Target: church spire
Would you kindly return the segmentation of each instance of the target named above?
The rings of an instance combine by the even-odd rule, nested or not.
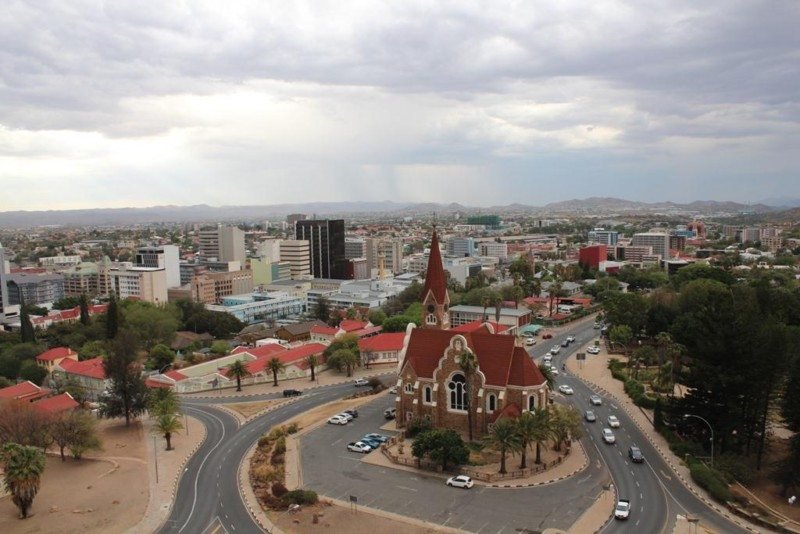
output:
[[[444,271],[437,232],[434,224],[425,282],[422,294],[422,299],[425,317],[423,326],[429,328],[437,328],[444,329],[449,328],[449,296],[447,290],[447,279]]]

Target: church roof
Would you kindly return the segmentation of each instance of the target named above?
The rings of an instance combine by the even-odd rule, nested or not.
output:
[[[461,333],[450,330],[418,329],[411,331],[405,362],[412,366],[418,377],[431,378],[439,363],[453,336],[461,334],[466,340],[468,346],[477,357],[479,370],[484,374],[487,385],[504,387],[508,385],[527,386],[541,385],[545,380],[523,348],[515,346],[514,336],[491,334],[482,329],[466,333]]]
[[[434,230],[430,247],[430,252],[422,296],[423,301],[427,296],[429,291],[433,291],[433,296],[437,303],[442,304],[445,302],[447,295],[447,281],[444,270],[438,238],[436,231]]]

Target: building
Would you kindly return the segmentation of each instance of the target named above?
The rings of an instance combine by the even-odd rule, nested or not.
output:
[[[14,273],[5,275],[9,305],[21,305],[23,300],[25,304],[39,305],[54,302],[64,296],[64,278],[62,274],[38,274]]]
[[[669,249],[674,250],[681,252],[685,250],[686,245],[687,237],[683,235],[670,235],[669,240]]]
[[[272,263],[280,261],[281,249],[281,239],[268,239],[258,244],[258,257],[267,262]]]
[[[297,316],[305,312],[305,300],[299,297],[293,296],[283,292],[254,292],[246,294],[239,294],[223,297],[218,305],[206,305],[207,310],[227,313],[248,324],[272,320],[284,319],[291,316]]]
[[[741,243],[755,243],[761,241],[761,229],[758,227],[746,227],[741,230],[740,237],[739,239]]]
[[[370,273],[367,264],[366,258],[354,258],[347,261],[346,279],[350,280],[366,280],[370,278]]]
[[[346,269],[345,246],[345,227],[344,220],[305,220],[297,221],[295,228],[296,239],[309,241],[310,245],[311,273],[314,278],[325,278],[344,279]]]
[[[199,253],[205,259],[215,259],[223,262],[238,261],[243,266],[246,261],[245,238],[245,232],[236,227],[230,226],[219,226],[217,229],[201,230],[199,234]]]
[[[113,265],[108,271],[109,281],[109,288],[119,299],[132,298],[156,304],[166,304],[168,300],[166,273],[164,268],[135,267],[129,261]]]
[[[70,359],[65,359],[54,366],[53,375],[57,380],[63,380],[72,379],[79,385],[83,387],[88,398],[92,400],[97,400],[104,391],[111,386],[111,380],[107,379],[103,363],[104,359],[102,356],[88,360],[82,361],[77,361]]]
[[[455,236],[447,239],[446,245],[447,255],[455,257],[469,257],[474,256],[476,251],[474,239],[470,237],[461,237]]]
[[[214,303],[221,303],[225,297],[236,295],[240,295],[252,292],[254,287],[252,272],[248,270],[233,270],[235,271],[217,272],[208,272],[203,276],[213,284],[214,292]],[[204,296],[208,290],[204,288],[203,292]],[[199,295],[200,288],[197,290]]]
[[[481,306],[456,305],[450,308],[449,313],[450,323],[452,327],[456,327],[477,321],[483,321],[485,317],[494,321],[496,317],[496,309],[494,305],[490,306],[485,309]],[[524,307],[518,308],[501,308],[499,324],[513,329],[526,325],[530,323],[532,314],[530,310]]]
[[[415,419],[428,419],[435,428],[450,428],[478,440],[489,431],[491,425],[500,417],[515,417],[526,411],[533,411],[546,406],[548,395],[546,380],[523,347],[516,345],[516,336],[496,334],[490,324],[465,332],[451,330],[447,316],[449,302],[441,259],[436,246],[438,242],[434,231],[432,251],[422,295],[425,317],[421,328],[409,327],[401,350],[396,402],[397,428],[404,428]],[[474,358],[476,364],[474,373],[466,376],[460,364],[464,357]]]
[[[0,243],[0,322],[5,320],[7,311],[10,304],[8,298],[7,278],[5,266],[5,258],[4,249]]]
[[[662,259],[669,259],[669,234],[665,232],[647,232],[645,233],[638,233],[634,234],[631,244],[633,246],[652,247],[652,253],[661,256]]]
[[[345,258],[349,260],[352,259],[366,257],[366,242],[364,239],[347,237],[345,240]]]
[[[288,264],[290,272],[291,279],[298,279],[308,277],[311,273],[310,265],[311,253],[309,240],[283,240],[280,244],[280,261]]]
[[[501,242],[493,242],[481,242],[479,246],[480,255],[483,256],[496,257],[502,261],[508,259],[508,244]]]
[[[637,263],[642,262],[644,257],[653,255],[653,247],[649,246],[618,246],[613,249],[615,251],[614,255],[616,260]]]
[[[486,227],[493,229],[500,229],[500,217],[497,215],[478,215],[474,216],[467,216],[467,225],[478,225]]]
[[[362,338],[358,343],[363,365],[378,364],[395,364],[399,363],[400,354],[404,346],[406,333],[402,332],[397,333],[380,333],[374,336]]]
[[[175,245],[164,245],[156,247],[143,247],[139,248],[136,254],[134,264],[137,267],[157,268],[165,270],[167,287],[177,287],[181,285],[180,259],[179,247]]]
[[[79,296],[83,294],[90,296],[101,296],[108,295],[109,291],[109,282],[108,271],[110,262],[99,263],[89,262],[82,262],[63,272],[64,282],[64,290],[65,296]]]
[[[36,356],[36,363],[45,369],[48,373],[52,372],[55,366],[66,359],[71,359],[78,362],[78,353],[67,347],[56,347]]]
[[[589,242],[603,244],[609,246],[613,246],[618,243],[619,235],[617,231],[605,230],[602,228],[596,228],[588,232],[588,238]]]
[[[285,280],[291,279],[291,265],[287,262],[278,262],[272,264],[271,267],[272,281]]]
[[[39,258],[39,265],[46,268],[61,268],[74,266],[81,263],[81,257],[78,255],[72,255],[68,256],[61,256],[45,257]]]
[[[367,238],[365,241],[365,256],[367,260],[367,265],[370,272],[370,276],[374,276],[374,272],[379,269],[381,260],[383,260],[383,267],[386,272],[390,272],[394,274],[398,274],[403,272],[403,245],[402,241],[398,239],[378,238]]]
[[[770,252],[777,252],[782,246],[782,239],[780,235],[773,236],[762,236],[761,241],[761,245],[765,248]]]
[[[51,393],[50,389],[40,387],[29,381],[25,381],[17,384],[0,389],[0,401],[5,400],[13,400],[29,402],[33,402],[43,398]]]
[[[599,269],[600,263],[607,260],[607,248],[605,244],[601,244],[597,245],[589,246],[580,249],[579,254],[579,263],[582,265],[591,269]]]
[[[253,280],[254,288],[262,285],[266,285],[272,282],[272,263],[262,258],[250,258],[249,265]]]

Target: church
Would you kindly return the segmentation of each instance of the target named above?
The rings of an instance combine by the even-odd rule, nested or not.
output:
[[[396,402],[397,428],[404,428],[415,419],[429,419],[435,428],[453,428],[465,436],[469,435],[468,410],[471,414],[473,439],[478,439],[489,431],[492,424],[501,416],[516,417],[524,411],[531,411],[546,405],[548,392],[545,378],[523,347],[517,344],[516,336],[495,333],[496,326],[487,322],[450,327],[449,312],[450,302],[437,234],[434,228],[424,287],[421,295],[423,307],[423,323],[419,328],[409,324],[400,357]],[[475,360],[474,372],[465,373],[462,364],[463,360]]]

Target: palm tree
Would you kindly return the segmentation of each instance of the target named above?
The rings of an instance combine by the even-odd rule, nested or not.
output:
[[[41,476],[45,467],[45,459],[44,454],[38,447],[25,446],[14,443],[5,443],[2,452],[2,460],[5,465],[5,471],[4,478],[6,491],[12,495],[12,500],[19,509],[21,518],[24,519],[28,517],[28,512],[39,489]]]
[[[532,441],[536,447],[536,453],[535,464],[541,464],[541,445],[547,441],[551,437],[552,431],[551,414],[549,410],[545,409],[539,409],[529,413],[532,413],[534,432],[532,436]]]
[[[250,371],[247,368],[244,363],[240,360],[236,360],[228,366],[227,370],[229,375],[235,378],[237,383],[237,392],[242,391],[241,386],[241,379],[245,378],[251,375]]]
[[[549,300],[550,303],[549,308],[550,316],[554,315],[553,314],[553,305],[555,299],[556,309],[558,309],[558,305],[561,294],[563,289],[562,282],[556,279],[548,288]]]
[[[521,461],[520,468],[524,470],[527,466],[527,450],[535,441],[538,430],[537,426],[539,422],[536,416],[530,412],[524,412],[516,419],[516,432],[520,441]]]
[[[554,377],[550,368],[546,367],[542,364],[538,365],[540,371],[544,377],[547,383],[548,390],[553,390],[555,382],[554,381]]]
[[[162,414],[158,416],[153,431],[163,435],[166,441],[166,450],[168,451],[172,450],[171,443],[171,438],[172,434],[184,428],[179,418],[176,414],[172,413],[173,414]]]
[[[499,324],[501,315],[502,305],[503,302],[501,298],[498,298],[495,302],[495,322]]]
[[[269,360],[267,367],[272,372],[273,376],[273,386],[276,387],[278,386],[278,380],[277,375],[285,369],[285,365],[276,357],[274,357]]]
[[[484,297],[482,301],[483,309],[483,322],[489,321],[488,320],[487,309],[491,303],[491,301],[488,297]]]
[[[483,439],[488,443],[498,448],[501,454],[500,474],[506,474],[506,454],[509,452],[515,452],[521,449],[521,442],[515,424],[508,418],[501,417],[494,423],[491,432]]]
[[[164,414],[174,414],[180,411],[180,401],[172,388],[156,388],[151,391],[148,401],[148,409],[150,413],[157,416]]]
[[[542,287],[541,284],[541,280],[538,278],[534,278],[532,282],[531,283],[531,289],[533,296],[537,297],[537,298],[541,296]]]
[[[474,375],[477,370],[478,366],[477,360],[475,354],[466,350],[459,356],[458,364],[465,377],[464,404],[467,412],[468,424],[468,433],[469,441],[473,442],[473,435],[472,412],[471,408],[472,380]]]
[[[307,364],[311,371],[311,381],[313,382],[315,379],[315,369],[319,362],[317,356],[312,354],[305,359],[306,364]]]

